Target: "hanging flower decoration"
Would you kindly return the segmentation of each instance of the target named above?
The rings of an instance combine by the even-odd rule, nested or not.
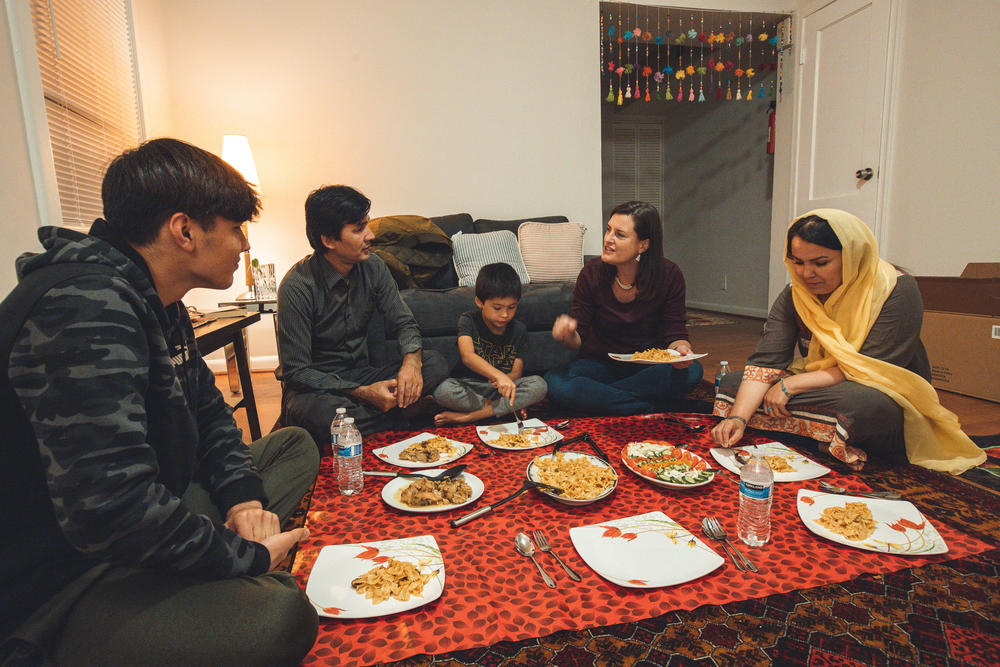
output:
[[[736,37],[735,40],[735,44],[737,47],[742,46],[744,42],[744,38],[742,36],[740,37]]]
[[[697,36],[697,31],[693,29],[690,29],[687,33],[688,38],[691,39],[695,39]]]
[[[685,75],[685,70],[682,69],[675,72],[675,78],[679,80],[683,80],[685,78],[686,74]]]
[[[625,73],[630,75],[633,71],[633,64],[630,63],[625,65]]]
[[[707,41],[707,36],[703,33],[699,33],[697,36],[698,41],[702,43],[706,43]]]
[[[657,45],[661,45],[663,41],[663,37],[661,36],[657,36],[655,41]]]
[[[762,42],[767,42],[768,38],[769,37],[767,33],[762,33],[758,35],[758,40]]]
[[[647,31],[642,34],[642,39],[647,42],[651,40],[653,36],[651,32]]]
[[[615,33],[616,27],[613,25],[609,27],[608,34],[609,37],[613,37]]]
[[[748,68],[745,72],[745,74],[748,78],[752,78],[755,74],[755,72],[754,68]]]
[[[753,35],[748,33],[745,37],[745,42],[753,42]]]
[[[726,61],[725,68],[728,72],[734,69],[735,65],[732,61]]]
[[[673,73],[674,72],[674,68],[670,66],[668,66],[662,69],[664,74],[669,75]]]
[[[656,72],[653,76],[654,81],[658,84],[662,82],[665,78],[663,73],[661,72]]]
[[[695,73],[695,69],[692,65],[688,65],[685,70],[688,75],[692,75]]]
[[[607,63],[607,67],[608,71],[615,71],[615,64],[612,60]]]
[[[736,78],[740,78],[744,75],[744,70],[737,68],[734,72],[734,76],[738,77]]]
[[[625,69],[625,68],[620,66],[615,69],[615,73],[620,76],[624,73]]]
[[[725,68],[725,64],[721,62],[717,62],[714,66],[715,71],[720,72],[722,72]]]
[[[648,66],[644,66],[642,70],[642,76],[648,78],[652,73],[652,68]]]
[[[706,67],[702,66],[701,66],[696,69],[698,74],[704,76],[707,72],[708,71]]]
[[[730,32],[726,34],[726,42],[732,42],[735,38],[735,34],[734,32]]]
[[[771,45],[777,45],[778,41],[778,37],[774,36],[769,39],[768,42]]]

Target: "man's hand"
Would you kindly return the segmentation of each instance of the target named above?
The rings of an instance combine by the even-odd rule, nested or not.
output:
[[[298,542],[308,537],[309,533],[307,528],[304,527],[293,530],[279,533],[258,541],[268,549],[271,557],[271,562],[269,570],[275,569],[285,557],[290,549]]]
[[[259,542],[280,532],[280,522],[276,514],[263,509],[260,501],[252,500],[233,506],[227,513],[225,527],[235,532],[245,539]]]
[[[396,407],[405,408],[414,403],[421,397],[423,385],[420,359],[420,351],[405,356],[396,378]]]
[[[362,385],[353,390],[348,393],[352,396],[368,402],[382,412],[386,412],[392,408],[397,406],[397,379],[392,379],[376,382],[370,385]]]

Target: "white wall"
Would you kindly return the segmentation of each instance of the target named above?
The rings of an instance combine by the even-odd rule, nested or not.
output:
[[[588,249],[598,248],[601,235],[599,81],[596,0],[434,0],[414,3],[401,0],[318,0],[283,3],[239,0],[134,0],[143,92],[171,106],[168,115],[147,114],[148,136],[172,135],[219,152],[224,133],[247,135],[260,177],[263,203],[261,222],[249,228],[254,257],[275,263],[279,277],[309,250],[304,234],[303,203],[309,191],[323,184],[347,182],[373,199],[372,216],[394,214],[441,215],[467,211],[475,217],[502,218],[563,214],[588,226]],[[262,321],[250,342],[255,357],[275,348],[270,323]],[[185,301],[212,306],[221,295],[201,293]]]
[[[0,165],[0,236],[4,240],[0,245],[0,298],[6,295],[16,283],[14,259],[25,250],[41,250],[36,233],[40,220],[36,203],[26,133],[16,75],[14,45],[11,38],[11,18],[6,4],[0,3],[0,145],[3,149]]]
[[[1000,104],[1000,51],[996,42],[1000,29],[1000,7],[996,2],[915,0],[902,3],[899,52],[886,214],[888,238],[882,255],[920,275],[959,275],[967,262],[1000,261],[1000,216],[996,204],[1000,166],[1000,128],[997,121]]]

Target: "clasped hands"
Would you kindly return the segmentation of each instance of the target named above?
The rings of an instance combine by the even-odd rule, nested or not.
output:
[[[366,385],[360,386],[351,393],[361,399],[373,405],[382,412],[386,412],[395,407],[405,408],[416,402],[421,396],[423,387],[420,363],[413,360],[408,355],[404,360],[396,377]]]
[[[274,569],[284,558],[292,547],[309,535],[308,529],[304,527],[284,532],[280,531],[280,522],[276,514],[264,509],[260,501],[254,500],[234,505],[227,513],[224,526],[247,540],[260,543],[267,548],[271,558],[270,569]]]

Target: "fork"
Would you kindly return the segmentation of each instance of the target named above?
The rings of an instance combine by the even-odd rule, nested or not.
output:
[[[515,409],[514,414],[517,425],[517,432],[520,436],[525,430],[523,423],[523,419],[519,411]]]
[[[705,517],[709,527],[716,535],[718,539],[729,545],[733,552],[737,554],[747,570],[757,573],[758,569],[755,564],[751,561],[740,551],[736,547],[729,539],[727,533],[718,520],[714,517]]]
[[[572,580],[579,582],[581,578],[574,570],[564,563],[558,555],[552,549],[543,533],[539,530],[534,530],[533,535],[536,543],[540,551],[551,554],[557,561]]]

